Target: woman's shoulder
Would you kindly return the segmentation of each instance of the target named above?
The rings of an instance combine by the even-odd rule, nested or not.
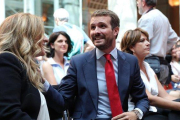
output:
[[[145,67],[147,72],[151,72],[151,74],[155,74],[155,73],[151,67],[150,67],[149,63],[148,63],[144,61],[143,64],[144,62]]]
[[[0,55],[0,60],[1,64],[5,63],[8,64],[8,63],[16,65],[21,65],[21,63],[17,56],[13,53],[9,52],[1,52]]]
[[[1,52],[0,54],[0,58],[8,58],[6,59],[10,58],[14,58],[17,59],[16,55],[14,53],[8,52]]]
[[[52,57],[46,59],[48,60],[45,62],[47,62],[52,65],[53,64],[57,64]]]
[[[45,61],[42,65],[42,67],[48,69],[46,68],[52,67],[50,63],[47,61]]]

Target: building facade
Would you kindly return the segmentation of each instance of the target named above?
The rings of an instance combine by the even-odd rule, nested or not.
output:
[[[118,42],[122,39],[121,38],[125,31],[129,29],[133,29],[137,27],[137,20],[140,16],[137,13],[136,0],[0,0],[0,25],[4,19],[9,16],[16,13],[22,12],[35,14],[36,15],[42,17],[43,21],[44,21],[45,31],[48,36],[52,33],[52,31],[55,26],[55,24],[53,16],[54,11],[59,8],[64,8],[68,11],[70,15],[69,22],[78,26],[81,28],[89,35],[89,23],[90,17],[94,10],[99,9],[109,9],[117,13],[121,21],[120,26],[120,31],[117,42]],[[170,7],[169,3],[168,5],[168,0],[159,0],[157,8],[159,9],[168,17],[173,28],[177,33],[179,36],[179,27],[177,26],[180,26],[179,21],[179,6],[174,8]]]

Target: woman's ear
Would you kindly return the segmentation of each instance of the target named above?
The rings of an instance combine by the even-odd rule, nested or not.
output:
[[[54,43],[52,43],[50,44],[51,48],[54,48]]]

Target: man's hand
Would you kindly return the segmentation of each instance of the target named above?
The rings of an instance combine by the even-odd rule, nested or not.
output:
[[[112,120],[137,120],[137,116],[134,112],[130,111],[132,112],[125,112],[112,118]]]

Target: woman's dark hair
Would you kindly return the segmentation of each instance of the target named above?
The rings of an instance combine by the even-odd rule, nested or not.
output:
[[[47,52],[47,57],[54,57],[54,50],[51,46],[51,44],[53,44],[57,39],[59,35],[64,35],[62,36],[66,37],[68,46],[68,49],[66,53],[63,53],[65,54],[63,55],[68,57],[68,52],[69,54],[72,50],[73,45],[72,44],[71,40],[69,36],[66,32],[62,31],[58,31],[60,32],[55,32],[50,35],[49,41],[47,45],[47,48],[51,49],[49,50],[51,51]]]

